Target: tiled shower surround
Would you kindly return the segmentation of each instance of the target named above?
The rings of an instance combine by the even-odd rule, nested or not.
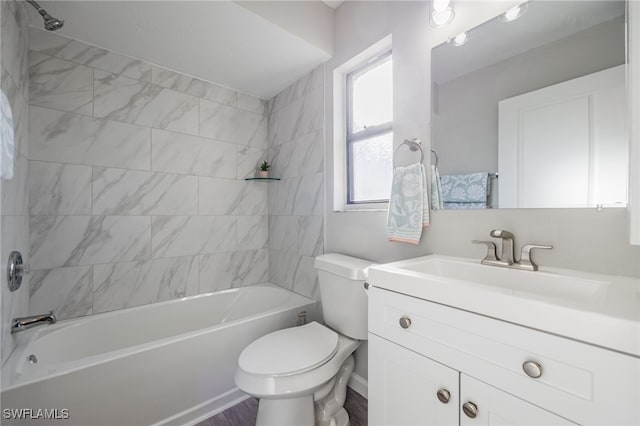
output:
[[[269,102],[269,156],[272,160],[274,171],[283,180],[269,186],[269,272],[270,282],[283,286],[303,295],[319,300],[319,291],[316,271],[313,266],[314,257],[324,252],[323,214],[324,210],[324,102],[323,65],[319,67],[281,92]]]
[[[233,287],[268,281],[269,188],[265,183],[244,181],[267,156],[267,116],[263,100],[38,29],[30,29],[29,60],[29,160],[30,264],[32,269],[29,306],[31,314],[54,310],[59,318],[69,318]]]
[[[14,292],[9,291],[6,278],[5,263],[11,251],[18,250],[28,259],[29,253],[28,171],[29,164],[28,159],[28,64],[27,60],[28,46],[27,10],[24,1],[0,1],[1,36],[1,59],[0,77],[2,90],[6,95],[11,106],[14,128],[14,154],[13,177],[9,180],[0,180],[1,199],[0,204],[0,238],[2,270],[0,276],[1,286],[2,314],[1,359],[3,364],[15,346],[15,339],[10,333],[10,318],[27,315],[29,294],[29,275],[24,277],[21,288]]]

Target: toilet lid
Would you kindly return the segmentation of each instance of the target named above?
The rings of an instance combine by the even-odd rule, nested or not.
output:
[[[271,333],[258,339],[245,348],[239,359],[239,367],[247,373],[258,375],[278,376],[295,374],[310,370],[327,362],[336,352],[338,337],[337,333],[315,322],[305,325],[281,330]]]

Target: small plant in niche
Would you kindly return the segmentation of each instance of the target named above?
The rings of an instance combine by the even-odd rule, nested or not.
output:
[[[258,177],[263,178],[268,178],[269,176],[269,171],[271,167],[271,164],[267,161],[266,160],[261,163],[260,164],[258,170]]]

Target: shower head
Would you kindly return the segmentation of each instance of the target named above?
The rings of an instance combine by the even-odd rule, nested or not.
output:
[[[45,12],[46,13],[42,14],[44,21],[44,26],[46,30],[50,31],[54,31],[59,29],[63,27],[65,21],[57,19]]]
[[[44,26],[46,30],[50,31],[54,31],[59,29],[63,27],[65,21],[57,19],[53,17],[34,0],[25,0],[34,7],[43,18],[44,22]]]

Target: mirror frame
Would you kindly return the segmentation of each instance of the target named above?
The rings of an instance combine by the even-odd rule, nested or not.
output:
[[[630,141],[629,145],[630,153],[629,176],[629,201],[628,205],[629,221],[629,242],[633,245],[640,245],[640,117],[640,2],[627,0],[627,18],[628,62],[627,74],[629,95],[630,127]]]

